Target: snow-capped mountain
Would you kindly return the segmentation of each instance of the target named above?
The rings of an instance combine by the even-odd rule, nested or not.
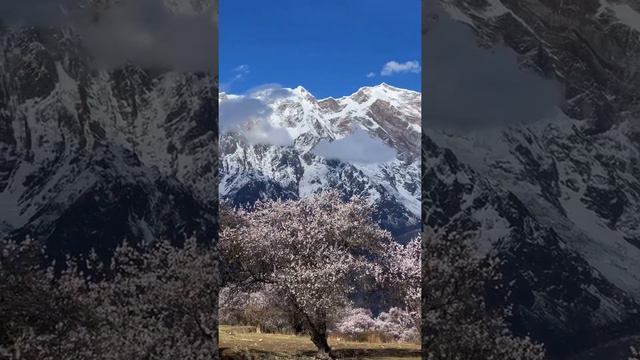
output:
[[[217,98],[216,81],[210,73],[184,72],[124,65],[111,69],[97,69],[80,36],[71,28],[48,29],[26,26],[1,26],[0,32],[0,235],[14,236],[28,234],[49,245],[49,250],[61,254],[95,248],[105,254],[122,240],[145,241],[159,238],[180,239],[190,235],[209,240],[216,236],[215,223],[217,154]]]
[[[562,84],[565,89],[560,110],[534,123],[493,126],[489,129],[475,129],[464,134],[425,127],[423,154],[424,177],[423,212],[425,224],[439,231],[462,233],[475,240],[482,252],[498,254],[505,262],[502,266],[507,302],[513,305],[513,321],[515,328],[545,342],[552,356],[576,352],[620,335],[640,331],[640,193],[640,145],[637,126],[640,89],[637,75],[640,51],[640,8],[636,2],[598,0],[573,2],[561,1],[453,0],[439,2],[450,17],[468,26],[476,34],[480,46],[493,46],[500,43],[513,49],[520,64]],[[430,14],[427,31],[434,29],[443,18]]]
[[[352,95],[339,98],[317,99],[304,88],[267,88],[244,95],[220,94],[220,126],[229,128],[222,136],[220,142],[221,159],[220,166],[220,197],[235,203],[247,203],[266,198],[297,198],[330,188],[340,189],[346,196],[359,195],[372,199],[377,206],[380,223],[398,236],[416,229],[420,219],[420,167],[418,162],[420,150],[421,98],[420,93],[383,84],[362,88]],[[355,132],[365,132],[369,138],[393,149],[397,155],[384,161],[350,161],[323,156],[315,151],[320,143],[330,146],[336,141],[348,141]],[[248,105],[259,103],[258,111],[236,120],[230,109],[233,103],[244,103]],[[281,141],[273,141],[273,137],[259,141],[251,140],[252,128],[267,128],[274,134],[280,132]],[[237,127],[229,127],[228,122],[238,122]]]

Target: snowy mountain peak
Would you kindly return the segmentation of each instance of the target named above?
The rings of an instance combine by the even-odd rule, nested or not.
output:
[[[420,214],[420,167],[418,162],[420,145],[420,94],[403,89],[391,90],[381,86],[370,88],[338,99],[328,98],[318,100],[302,86],[294,88],[262,88],[245,95],[220,95],[221,124],[252,119],[251,131],[231,131],[221,136],[220,196],[239,204],[266,198],[297,198],[330,188],[338,188],[348,196],[360,195],[370,198],[380,209],[377,216],[381,224],[397,235],[405,234],[418,228]],[[391,158],[382,158],[375,149],[391,151]],[[357,101],[363,92],[367,92],[368,101]],[[250,106],[257,110],[251,114],[245,112]]]
[[[421,123],[421,95],[417,92],[382,84],[377,86],[360,88],[356,93],[336,99],[326,98],[318,101],[308,90],[301,86],[294,88],[264,87],[245,95],[233,95],[224,93],[220,95],[221,110],[223,114],[220,120],[223,125],[230,118],[242,122],[242,118],[236,118],[236,112],[247,119],[261,117],[272,127],[284,129],[294,142],[295,147],[305,152],[309,151],[322,139],[339,139],[348,136],[353,125],[363,129],[375,138],[398,150],[400,159],[410,154],[418,156],[420,147],[419,138]],[[255,114],[246,114],[242,112],[249,106],[255,107]],[[247,106],[240,106],[233,114],[228,113],[241,102],[246,102]]]
[[[307,89],[300,85],[293,89],[292,90],[292,91],[298,94],[307,95],[311,95],[311,94]]]
[[[386,83],[387,82],[383,82],[379,84],[372,87],[375,88],[381,88],[390,90],[395,91],[413,91],[411,90],[405,89],[397,87],[394,86]]]

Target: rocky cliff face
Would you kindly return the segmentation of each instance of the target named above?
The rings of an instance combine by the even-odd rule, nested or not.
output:
[[[546,76],[560,80],[565,86],[564,112],[572,118],[586,120],[589,124],[587,131],[594,133],[606,131],[629,112],[637,115],[638,109],[637,99],[640,89],[638,57],[640,53],[640,4],[636,1],[589,0],[585,1],[493,0],[470,1],[464,0],[443,0],[442,5],[456,19],[471,26],[476,33],[481,46],[491,46],[501,41],[518,54],[520,62]]]
[[[637,223],[640,206],[640,146],[637,127],[639,84],[637,80],[640,27],[640,9],[636,2],[578,1],[480,1],[452,0],[439,3],[449,16],[471,28],[482,46],[490,47],[501,43],[514,50],[520,64],[562,84],[565,89],[558,113],[532,123],[507,125],[455,134],[439,129],[428,129],[428,111],[423,120],[426,127],[423,152],[424,222],[440,231],[461,232],[475,241],[483,253],[494,252],[505,260],[503,267],[509,302],[515,305],[513,321],[516,328],[544,341],[552,354],[564,354],[587,348],[598,342],[628,332],[637,332],[640,295],[640,230]],[[429,27],[438,26],[439,17],[429,14]]]
[[[347,196],[359,195],[372,199],[378,208],[377,216],[381,224],[399,237],[417,229],[420,211],[420,171],[418,159],[420,151],[420,94],[415,92],[382,84],[377,86],[362,88],[353,95],[337,99],[331,98],[319,100],[302,87],[291,89],[267,89],[244,96],[221,94],[221,124],[225,123],[224,103],[249,98],[261,101],[268,111],[262,120],[272,127],[285,130],[290,143],[250,142],[239,131],[228,131],[221,137],[220,190],[221,198],[237,203],[248,203],[267,198],[297,198],[330,188],[337,188]],[[397,156],[387,161],[368,163],[343,161],[318,155],[315,150],[319,143],[348,139],[355,131],[363,131],[370,137],[393,148]]]
[[[160,238],[181,239],[192,234],[203,239],[213,239],[215,235],[216,174],[217,168],[217,91],[214,76],[208,73],[190,73],[125,65],[110,69],[98,69],[74,28],[46,29],[34,26],[0,26],[0,213],[0,234],[12,236],[29,234],[46,244],[57,253],[84,251],[92,247],[106,253],[122,240],[145,241]]]

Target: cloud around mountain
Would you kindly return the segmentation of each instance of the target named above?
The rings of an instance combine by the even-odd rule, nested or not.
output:
[[[268,144],[282,146],[288,146],[292,144],[293,140],[285,128],[276,127],[270,124],[269,119],[273,111],[268,105],[268,102],[287,94],[288,90],[283,88],[277,84],[268,84],[266,85],[249,90],[246,95],[227,95],[221,100],[219,108],[219,125],[221,133],[234,132],[241,133],[250,144]]]
[[[10,25],[27,25],[58,28],[71,26],[75,29],[86,47],[93,56],[95,64],[101,67],[116,67],[126,63],[147,67],[171,68],[180,71],[212,71],[217,68],[217,18],[213,12],[214,1],[202,1],[200,12],[190,8],[196,3],[187,4],[184,0],[170,2],[156,0],[116,1],[68,0],[48,1],[36,0],[0,1],[0,21]]]
[[[432,23],[425,40],[426,87],[424,89],[424,100],[423,127],[440,128],[465,131],[495,127],[531,123],[554,114],[562,100],[562,89],[561,85],[519,65],[517,54],[512,50],[501,44],[489,49],[479,47],[473,30],[467,25],[454,20],[437,4],[432,8],[438,19]]]
[[[272,125],[270,119],[273,114],[273,108],[278,106],[277,100],[290,97],[303,90],[285,88],[278,84],[264,84],[264,85],[252,88],[242,95],[236,95],[222,94],[220,102],[220,129],[221,133],[235,132],[241,134],[249,144],[264,144],[280,146],[288,146],[293,145],[294,141],[287,129]],[[369,164],[388,162],[394,160],[397,155],[396,150],[386,144],[380,139],[371,135],[355,123],[354,123],[349,134],[336,140],[321,139],[311,150],[313,154],[326,159],[335,159],[346,163]]]
[[[371,137],[367,132],[358,127],[354,127],[351,134],[343,138],[330,141],[324,139],[320,141],[312,151],[314,154],[327,159],[336,159],[344,162],[351,163],[367,164],[387,162],[393,160],[396,156],[396,151],[385,144],[379,139]]]

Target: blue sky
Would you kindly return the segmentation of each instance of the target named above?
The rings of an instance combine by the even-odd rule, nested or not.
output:
[[[303,86],[319,98],[331,96],[337,97],[351,94],[361,87],[385,82],[392,85],[419,91],[421,82],[420,65],[421,37],[420,0],[221,0],[219,4],[219,64],[221,91],[239,94],[257,86],[276,83],[286,87]]]

